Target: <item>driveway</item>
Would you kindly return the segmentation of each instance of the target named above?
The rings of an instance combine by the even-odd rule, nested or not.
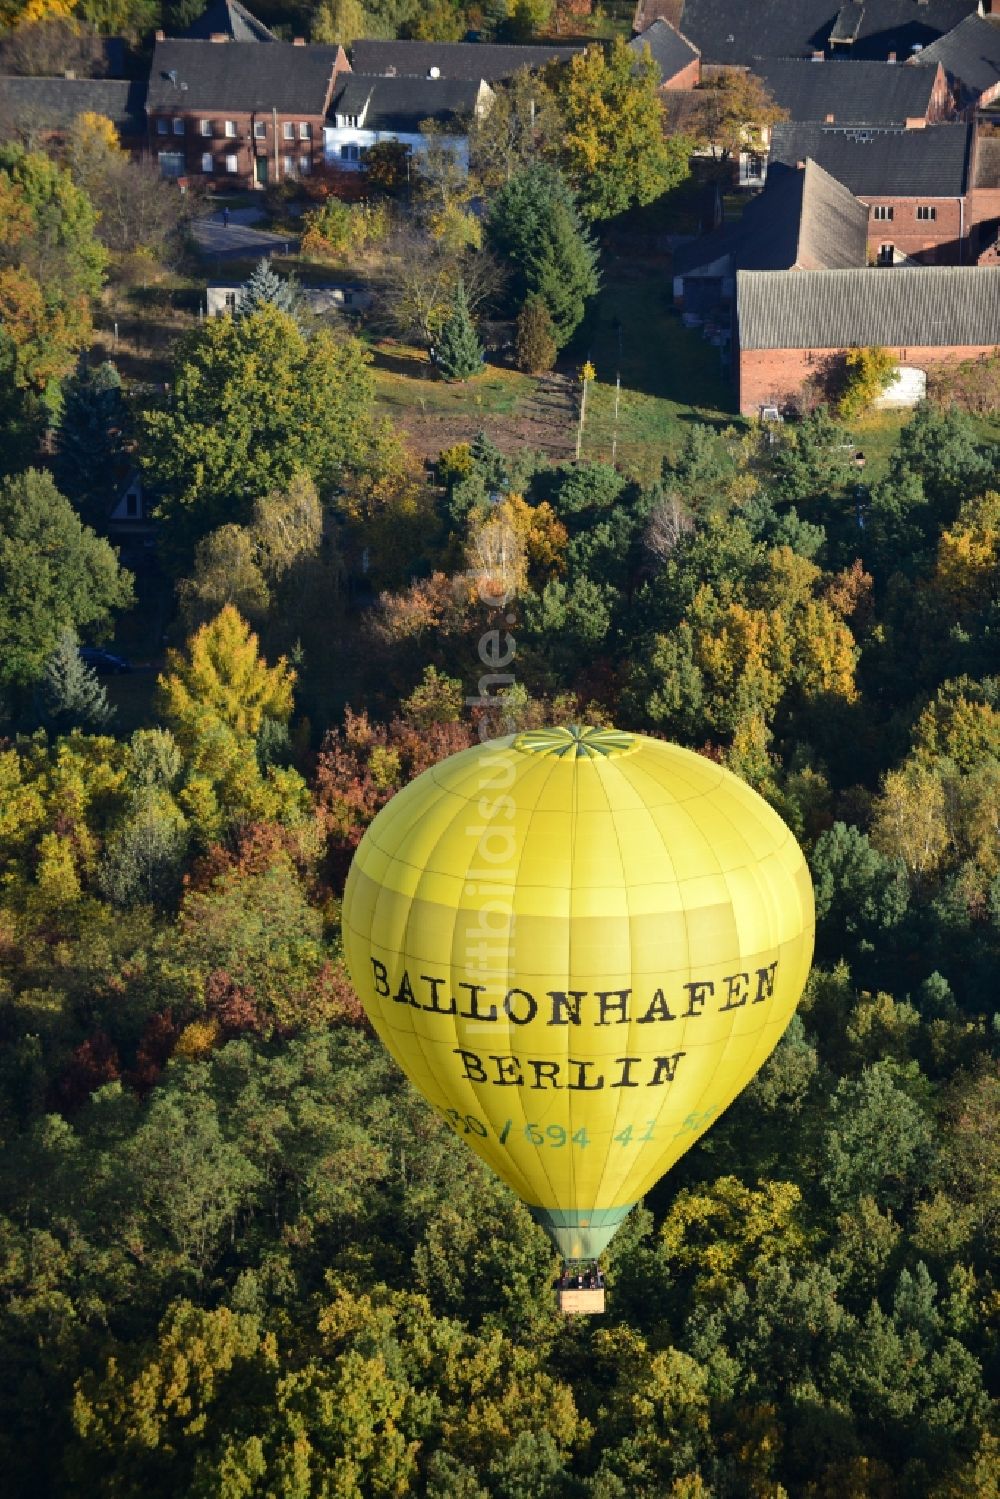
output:
[[[227,258],[248,258],[296,252],[298,245],[298,237],[275,234],[259,226],[266,220],[263,211],[255,206],[230,210],[226,224],[224,211],[215,211],[207,217],[194,222],[191,227],[192,237],[201,254],[220,260]]]

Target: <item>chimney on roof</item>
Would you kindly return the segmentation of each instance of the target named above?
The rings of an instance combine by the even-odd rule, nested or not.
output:
[[[213,43],[226,43],[229,39],[228,34],[221,32],[214,33],[211,33],[209,40]]]
[[[804,172],[806,165],[805,159],[799,159],[796,163],[796,169]]]
[[[155,41],[160,42],[165,41],[166,37],[165,31],[162,28],[155,31]]]
[[[835,115],[832,113],[828,113],[825,117],[825,124],[831,124],[835,123]]]
[[[429,67],[427,75],[429,79],[439,79],[441,75],[440,69],[437,65]]]
[[[888,54],[887,61],[890,64],[895,64],[897,60],[896,52],[891,50]]]
[[[825,53],[821,50],[814,50],[811,55],[811,60],[814,62],[823,62],[825,59]]]
[[[65,79],[71,80],[75,80],[76,77],[76,73],[74,69],[66,69],[63,75]]]
[[[303,47],[307,44],[304,37],[294,37],[293,40],[293,45],[297,47]]]

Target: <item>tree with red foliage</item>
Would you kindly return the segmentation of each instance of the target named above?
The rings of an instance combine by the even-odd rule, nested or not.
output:
[[[400,788],[426,769],[450,755],[471,746],[476,736],[470,724],[459,722],[431,723],[419,727],[395,717],[388,726],[372,723],[365,712],[355,713],[348,707],[343,729],[328,732],[319,754],[314,785],[318,814],[327,838],[331,880],[338,889],[344,880],[351,856],[374,817]]]
[[[51,1106],[64,1114],[69,1114],[80,1108],[95,1091],[106,1084],[118,1080],[120,1073],[118,1052],[107,1033],[101,1029],[74,1050],[70,1063],[55,1083],[51,1093]]]
[[[147,1096],[155,1086],[175,1046],[179,1033],[179,1028],[172,1019],[172,1013],[168,1010],[149,1016],[137,1047],[135,1066],[125,1074],[125,1081],[142,1097]]]

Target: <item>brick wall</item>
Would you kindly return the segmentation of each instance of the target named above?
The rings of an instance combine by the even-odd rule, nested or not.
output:
[[[926,263],[958,264],[968,260],[963,244],[963,235],[968,233],[962,201],[954,198],[924,198],[880,196],[860,198],[869,207],[868,246],[870,256],[874,261],[882,244],[893,244],[899,253]],[[880,206],[890,208],[892,219],[875,218],[875,209]],[[916,214],[919,207],[930,209],[934,215],[933,219],[919,219]]]
[[[740,412],[745,415],[758,414],[761,406],[775,404],[782,406],[797,396],[808,379],[819,373],[827,361],[845,355],[847,349],[824,349],[794,350],[740,350],[738,368]],[[948,346],[914,347],[890,349],[900,364],[925,370],[932,365],[955,364],[994,352],[993,346]]]
[[[667,79],[661,84],[661,93],[681,89],[692,89],[699,85],[701,77],[701,58],[694,58],[691,62]]]
[[[270,111],[258,113],[236,112],[224,118],[197,112],[179,112],[171,116],[150,116],[149,148],[154,162],[161,153],[181,153],[184,158],[184,175],[200,178],[212,189],[247,189],[254,185],[257,157],[266,162],[266,182],[276,180],[274,119]],[[323,116],[303,113],[277,116],[277,180],[312,172],[323,162]],[[236,156],[236,173],[227,170],[227,157]],[[212,157],[212,171],[205,172],[203,158]],[[234,129],[234,135],[226,134],[227,121]],[[160,119],[167,126],[164,134],[159,129]],[[302,125],[309,127],[306,139],[302,135]],[[174,123],[179,120],[183,129],[179,134]],[[286,127],[291,128],[291,139],[286,138]]]
[[[1000,187],[982,188],[976,187],[970,195],[968,206],[968,225],[971,247],[971,259],[977,259],[994,241],[995,237],[989,227],[1000,220]]]

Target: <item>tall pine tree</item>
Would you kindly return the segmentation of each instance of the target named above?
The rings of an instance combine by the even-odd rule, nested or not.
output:
[[[595,294],[599,284],[597,248],[581,221],[572,192],[560,172],[546,163],[535,163],[515,175],[494,197],[486,227],[489,246],[513,271],[507,289],[508,310],[513,314],[531,294],[541,297],[548,310],[557,347],[565,345],[584,317],[587,299]]]
[[[55,435],[54,471],[60,488],[73,502],[87,523],[99,530],[105,530],[124,454],[124,429],[126,416],[121,379],[114,365],[108,362],[93,368],[83,368],[66,382],[63,393],[63,408]]]
[[[435,362],[443,377],[450,381],[463,381],[482,372],[484,355],[469,310],[464,284],[460,280],[454,294],[451,311],[442,328],[435,352]]]

